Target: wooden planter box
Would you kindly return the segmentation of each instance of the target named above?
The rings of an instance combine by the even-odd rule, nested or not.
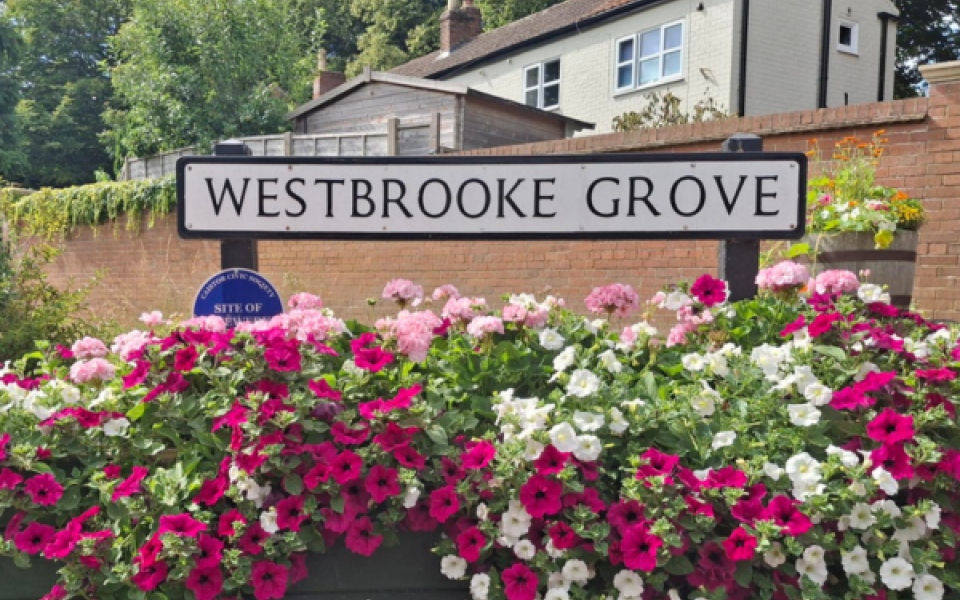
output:
[[[881,250],[876,249],[873,235],[868,233],[847,233],[831,235],[813,234],[807,236],[801,241],[810,245],[811,251],[817,250],[816,261],[811,270],[812,277],[825,270],[839,269],[851,271],[856,274],[865,269],[870,269],[869,282],[879,285],[887,285],[893,304],[900,308],[909,308],[912,300],[914,278],[917,255],[918,233],[914,231],[902,231],[897,233],[893,242],[889,248]],[[809,265],[812,261],[804,256],[800,261]]]
[[[309,554],[307,562],[310,576],[289,589],[286,598],[320,600],[468,600],[470,596],[467,581],[450,581],[440,573],[440,557],[429,551],[438,539],[433,534],[401,533],[399,546],[381,547],[370,558],[353,554],[340,543],[323,554]],[[57,580],[55,564],[35,557],[30,570],[17,568],[11,559],[0,557],[0,600],[38,600],[48,593]]]

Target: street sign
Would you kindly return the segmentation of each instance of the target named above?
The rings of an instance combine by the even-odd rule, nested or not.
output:
[[[180,158],[177,165],[178,223],[180,237],[198,239],[494,239],[798,239],[804,234],[807,161],[801,153],[714,153],[702,154],[499,157],[355,158],[192,156]]]
[[[221,316],[226,322],[228,328],[233,328],[240,322],[267,319],[282,313],[284,309],[281,297],[274,286],[263,276],[253,271],[245,269],[229,269],[216,274],[206,281],[198,291],[194,305],[193,316]]]

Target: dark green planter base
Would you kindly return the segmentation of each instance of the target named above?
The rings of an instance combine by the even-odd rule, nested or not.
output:
[[[22,569],[16,566],[11,558],[0,557],[0,600],[38,600],[48,594],[58,579],[56,572],[58,568],[56,563],[35,557],[31,560],[31,569]]]

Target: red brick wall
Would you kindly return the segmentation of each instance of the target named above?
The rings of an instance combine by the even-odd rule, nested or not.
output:
[[[615,281],[632,284],[645,296],[668,282],[691,278],[716,268],[716,243],[710,242],[264,242],[260,243],[260,270],[287,294],[306,290],[321,295],[329,306],[345,317],[368,318],[372,313],[364,299],[378,296],[385,281],[398,276],[419,281],[428,292],[438,285],[452,282],[465,294],[482,296],[495,305],[504,293],[521,291],[548,292],[566,298],[571,307],[579,308],[592,287]],[[960,83],[934,85],[930,98],[756,117],[627,134],[615,134],[467,152],[472,155],[718,150],[722,140],[739,131],[763,135],[767,151],[805,151],[810,138],[817,137],[825,148],[848,135],[868,138],[876,129],[885,128],[890,145],[878,174],[882,183],[896,186],[925,201],[931,218],[922,231],[915,295],[919,308],[938,318],[960,319],[960,113]],[[188,311],[198,285],[218,269],[218,244],[178,240],[172,217],[134,237],[121,230],[116,238],[107,226],[96,239],[86,230],[67,241],[65,253],[52,272],[54,281],[85,280],[98,269],[106,269],[104,280],[92,297],[94,311],[127,322],[147,308]]]

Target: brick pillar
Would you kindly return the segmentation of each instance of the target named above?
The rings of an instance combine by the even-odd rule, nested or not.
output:
[[[440,16],[441,38],[441,52],[449,53],[465,43],[470,41],[482,33],[482,19],[480,9],[474,6],[472,0],[464,0],[463,7],[455,7],[457,3],[451,3],[449,8]]]

